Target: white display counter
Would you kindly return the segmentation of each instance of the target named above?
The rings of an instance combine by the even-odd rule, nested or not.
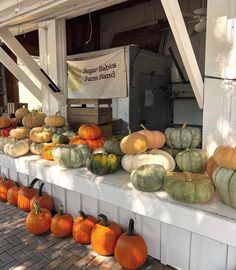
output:
[[[140,192],[134,189],[129,181],[129,174],[121,170],[114,174],[103,176],[96,176],[90,173],[86,168],[72,169],[65,169],[50,161],[46,161],[38,156],[32,155],[16,158],[15,159],[0,153],[0,161],[1,171],[14,180],[18,180],[22,184],[26,185],[36,177],[45,182],[45,191],[53,196],[56,210],[61,202],[71,214],[76,216],[80,209],[95,216],[99,213],[103,213],[126,229],[130,216],[136,220],[136,232],[142,234],[147,242],[150,255],[160,260],[164,264],[168,264],[179,269],[210,270],[236,270],[236,209],[231,208],[222,203],[217,195],[208,204],[186,204],[177,202],[170,198],[166,192],[162,191],[151,193]]]

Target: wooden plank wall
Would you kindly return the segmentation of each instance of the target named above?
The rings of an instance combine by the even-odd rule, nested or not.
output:
[[[135,224],[136,232],[144,236],[148,246],[149,254],[163,263],[167,264],[182,270],[236,270],[236,248],[227,245],[205,237],[159,221],[154,219],[143,216],[125,209],[91,197],[80,193],[65,189],[47,182],[45,182],[44,191],[50,194],[54,197],[55,206],[55,210],[58,210],[59,205],[63,204],[68,212],[69,212],[75,217],[80,209],[95,216],[99,213],[104,213],[112,220],[119,223],[122,226],[123,230],[127,229],[128,221],[131,217],[135,219]],[[19,173],[12,169],[1,166],[0,171],[6,174],[7,176],[23,185],[28,185],[35,177],[25,174]],[[213,223],[211,228],[214,229]],[[41,180],[38,185],[40,185]]]

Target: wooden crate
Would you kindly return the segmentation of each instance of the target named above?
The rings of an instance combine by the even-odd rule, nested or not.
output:
[[[112,100],[110,99],[67,99],[67,120],[69,124],[69,125],[74,126],[79,123],[86,123],[103,124],[108,123],[112,121],[112,106],[111,108]]]

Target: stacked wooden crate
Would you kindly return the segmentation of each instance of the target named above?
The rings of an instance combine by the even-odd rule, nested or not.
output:
[[[79,126],[85,123],[93,123],[99,125],[102,130],[104,138],[105,137],[109,136],[113,133],[120,133],[119,130],[121,131],[122,127],[122,119],[112,119],[112,99],[67,99],[67,120],[70,126],[75,129],[79,128]]]

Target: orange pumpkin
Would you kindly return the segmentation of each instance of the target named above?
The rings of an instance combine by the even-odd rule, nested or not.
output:
[[[91,244],[93,249],[99,254],[105,256],[112,255],[114,252],[115,247],[117,239],[122,234],[121,229],[119,225],[114,222],[108,220],[106,216],[102,214],[97,215],[102,219],[102,221],[96,224],[93,229],[91,235]]]
[[[50,212],[48,209],[40,208],[38,204],[35,201],[34,206],[34,210],[33,210],[27,215],[26,222],[26,228],[29,233],[36,235],[40,235],[49,231],[51,223],[52,217]]]
[[[59,213],[55,215],[52,219],[51,226],[51,231],[54,236],[57,237],[62,238],[71,235],[72,231],[73,223],[74,221],[72,215],[68,213],[64,213],[63,211],[63,207],[61,204],[59,211]]]
[[[206,171],[208,176],[212,179],[213,173],[219,166],[215,161],[213,156],[211,156],[207,161]]]
[[[30,183],[30,185],[28,187],[26,186],[21,187],[18,194],[18,200],[17,202],[18,208],[22,210],[22,211],[29,212],[30,210],[30,200],[38,193],[38,189],[34,188],[33,187],[35,183],[40,179],[36,178]]]
[[[87,139],[83,139],[78,136],[75,136],[77,137],[73,137],[70,141],[69,144],[86,144],[88,145],[90,150],[93,151],[98,148],[99,148],[103,147],[104,143],[105,142],[103,138],[96,139],[92,140]]]
[[[166,142],[166,138],[164,134],[162,132],[154,130],[150,130],[146,129],[143,125],[141,125],[144,129],[137,132],[145,136],[148,142],[148,149],[154,149],[158,148],[158,149],[164,146]]]
[[[236,170],[236,150],[235,148],[230,146],[225,146],[221,145],[217,147],[213,155],[215,161],[219,166],[224,168]]]
[[[81,244],[90,244],[91,240],[91,233],[94,226],[97,222],[96,218],[90,215],[86,215],[83,211],[79,211],[79,215],[75,220],[72,231],[73,237],[73,239],[77,242]]]
[[[47,144],[42,148],[41,153],[42,157],[47,160],[54,160],[52,154],[52,150],[57,146],[59,145],[57,144]]]
[[[93,140],[96,139],[100,138],[102,136],[102,132],[100,127],[94,124],[85,124],[81,125],[78,131],[78,136],[83,139]]]
[[[20,188],[19,184],[16,182],[15,181],[15,185],[10,188],[9,189],[7,193],[7,202],[12,205],[17,206],[18,202],[18,195]]]
[[[132,134],[129,128],[129,135],[125,136],[121,141],[120,143],[120,147],[123,153],[127,155],[139,154],[140,153],[145,152],[148,148],[148,142],[147,138],[143,135],[137,132],[133,132]]]
[[[30,210],[33,211],[34,209],[34,203],[36,202],[39,206],[41,208],[45,208],[52,212],[53,208],[53,200],[51,196],[47,194],[43,194],[42,191],[44,184],[45,183],[41,183],[38,194],[33,197],[30,201]]]
[[[145,241],[142,236],[139,235],[134,233],[134,220],[130,218],[128,232],[124,232],[118,239],[116,243],[115,250],[114,255],[115,253],[115,258],[120,265],[126,269],[137,269],[143,265],[146,261],[148,256],[147,246]]]
[[[10,188],[14,186],[15,186],[15,181],[8,179],[5,174],[1,174],[0,183],[0,201],[2,201],[6,202],[7,200],[7,193]]]
[[[0,119],[0,129],[10,127],[11,125],[11,119],[7,118],[9,117],[1,116]]]

